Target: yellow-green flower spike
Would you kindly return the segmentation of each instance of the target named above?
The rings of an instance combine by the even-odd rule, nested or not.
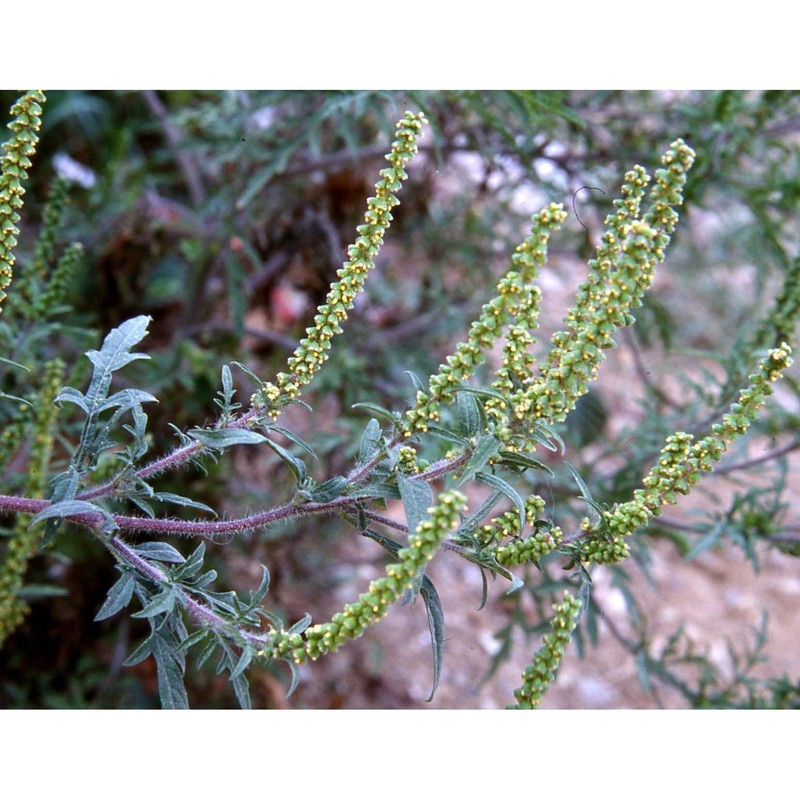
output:
[[[616,504],[604,514],[596,536],[590,535],[578,545],[579,557],[586,562],[613,563],[627,557],[629,553],[627,542],[623,538],[648,525],[653,517],[659,515],[664,505],[676,503],[679,495],[687,495],[705,472],[710,472],[725,452],[729,443],[744,434],[773,390],[772,385],[792,363],[791,349],[785,342],[777,348],[771,349],[759,364],[758,370],[749,376],[748,384],[719,423],[712,425],[710,434],[696,442],[692,434],[677,432],[667,438],[657,463],[643,479],[643,488],[635,491],[633,500]]]
[[[276,382],[268,382],[250,399],[255,408],[265,408],[269,416],[276,419],[282,406],[298,397],[303,386],[307,385],[327,359],[333,337],[342,332],[341,326],[353,307],[355,298],[363,289],[367,275],[375,265],[375,261],[392,220],[391,209],[401,203],[396,195],[407,176],[404,167],[418,151],[417,142],[423,126],[427,121],[422,113],[407,112],[397,126],[397,134],[390,153],[385,157],[391,165],[380,172],[380,180],[375,186],[375,196],[368,198],[364,224],[357,227],[358,237],[348,249],[348,260],[337,273],[339,280],[332,285],[325,302],[317,310],[313,326],[306,329],[306,335],[288,361],[288,371],[277,374]]]
[[[606,219],[607,228],[596,256],[589,264],[590,274],[578,290],[575,303],[568,313],[565,322],[565,329],[554,334],[547,365],[518,402],[519,415],[530,414],[551,424],[563,421],[580,396],[586,393],[588,383],[595,379],[606,350],[614,346],[613,332],[634,322],[631,311],[638,307],[653,278],[655,265],[664,259],[665,250],[678,218],[676,208],[683,202],[682,190],[695,153],[681,140],[676,140],[662,158],[663,168],[656,172],[655,183],[649,194],[650,205],[640,219],[641,206],[650,178],[642,167],[637,166],[625,175],[621,199],[615,201],[615,212]]]
[[[26,494],[30,497],[42,497],[47,486],[48,468],[52,452],[58,408],[54,402],[63,382],[64,363],[57,359],[47,363],[44,367],[43,385],[36,400],[33,422],[33,436],[30,459],[28,464]],[[0,570],[0,646],[11,632],[20,624],[27,612],[27,605],[17,597],[22,586],[28,562],[39,548],[40,532],[29,527],[28,515],[20,515],[8,543],[4,561]]]
[[[336,650],[348,640],[361,636],[365,630],[387,614],[389,606],[415,586],[420,574],[433,556],[444,538],[458,525],[460,513],[466,508],[466,498],[457,491],[443,492],[434,506],[428,509],[429,517],[418,525],[417,529],[409,538],[408,545],[397,552],[397,560],[386,567],[386,575],[373,581],[366,592],[360,595],[358,599],[333,616],[330,622],[315,625],[307,629],[302,636],[277,632],[272,636],[268,645],[258,655],[265,658],[291,658],[297,663],[303,663],[308,659],[314,660],[325,654]]]
[[[19,212],[23,205],[22,196],[26,193],[23,185],[27,177],[27,170],[31,165],[31,158],[35,153],[41,121],[42,105],[45,101],[43,93],[35,91],[27,93],[12,106],[11,113],[15,118],[7,125],[14,135],[2,147],[4,153],[0,158],[0,312],[2,312],[2,304],[7,296],[4,290],[9,286],[13,278],[14,254],[19,230],[16,225],[20,218]]]
[[[406,437],[427,430],[428,423],[438,421],[440,417],[439,407],[442,402],[450,402],[454,396],[453,391],[473,375],[476,367],[485,362],[486,354],[500,337],[505,326],[515,322],[509,332],[504,350],[504,367],[498,373],[498,384],[492,388],[505,388],[510,381],[508,376],[512,374],[521,380],[530,377],[534,362],[526,350],[532,340],[530,333],[538,324],[540,289],[532,285],[539,267],[545,263],[550,232],[557,229],[567,216],[561,204],[552,204],[533,216],[532,232],[517,249],[512,259],[512,269],[502,278],[497,287],[497,296],[483,306],[479,317],[470,327],[467,340],[457,345],[454,354],[447,357],[439,372],[430,378],[428,392],[418,392],[415,405],[404,416],[402,431]],[[496,401],[487,403],[487,410],[496,409]]]
[[[562,602],[553,606],[554,615],[550,623],[551,632],[543,637],[543,645],[534,655],[532,663],[527,667],[522,676],[522,685],[514,692],[518,703],[508,708],[517,709],[533,709],[537,708],[553,681],[563,658],[566,646],[569,642],[579,619],[581,604],[578,599],[565,592]]]

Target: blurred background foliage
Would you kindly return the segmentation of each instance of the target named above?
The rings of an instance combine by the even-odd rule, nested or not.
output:
[[[146,347],[153,360],[132,365],[125,378],[160,398],[150,413],[154,454],[177,442],[168,422],[182,428],[212,419],[221,364],[236,360],[266,379],[281,369],[341,265],[391,140],[395,122],[406,109],[423,109],[430,121],[376,271],[323,372],[306,398],[315,415],[292,408],[291,423],[320,453],[319,478],[340,474],[348,465],[367,419],[351,405],[362,400],[401,410],[415,394],[407,370],[425,378],[463,335],[527,231],[529,216],[548,201],[563,202],[571,217],[552,243],[550,262],[543,275],[543,335],[555,329],[580,280],[625,171],[639,162],[651,171],[667,145],[680,135],[697,151],[681,227],[636,325],[562,430],[569,460],[603,503],[627,498],[670,431],[703,429],[728,401],[763,349],[780,335],[770,311],[775,296],[796,267],[800,181],[800,96],[797,92],[441,91],[49,92],[41,141],[24,211],[19,272],[30,262],[44,203],[58,171],[74,181],[57,251],[76,240],[86,251],[64,310],[42,341],[40,357],[62,356],[71,368],[70,385],[81,385],[82,353],[114,326],[139,313],[154,317]],[[35,559],[28,579],[42,589],[29,618],[4,647],[0,676],[0,705],[7,707],[156,707],[155,678],[146,663],[129,670],[119,666],[140,634],[136,620],[91,623],[114,576],[111,563],[86,537],[61,536],[56,547]],[[635,540],[638,565],[647,570],[649,543],[663,537],[685,558],[722,543],[743,548],[756,567],[762,543],[792,555],[800,551],[800,524],[787,477],[798,443],[798,386],[794,369],[758,427],[765,438],[767,481],[760,490],[750,483],[749,452],[730,455],[732,489],[691,517],[674,515]],[[307,529],[272,529],[218,549],[216,566],[226,583],[257,584],[259,560],[272,570],[271,600],[289,619],[323,606],[335,587],[353,577],[343,565],[336,525],[317,520]],[[229,510],[281,502],[289,490],[280,462],[254,463],[241,459],[235,477],[218,465],[209,481],[199,472],[165,476],[159,487]],[[680,692],[689,705],[707,705],[710,693],[724,705],[795,704],[798,689],[785,677],[765,702],[743,677],[732,694],[712,693],[714,664],[702,662],[706,683]],[[701,657],[677,645],[650,664],[644,625],[629,643],[650,677]],[[225,682],[203,671],[192,676],[196,708],[235,705]],[[560,524],[582,515],[569,474],[558,473],[541,491],[563,509]],[[285,705],[285,680],[266,675],[254,705]],[[507,603],[509,624],[537,633],[539,621],[521,612],[525,592]],[[534,610],[561,587],[557,575],[532,589]],[[597,622],[590,616],[581,629],[584,640],[597,640]],[[13,286],[1,324],[14,326]],[[6,491],[14,490],[13,460],[2,475]],[[289,704],[326,703],[318,698],[304,699],[302,686]],[[238,372],[240,396],[247,397],[253,386]],[[624,592],[631,615],[641,614],[634,597]],[[497,662],[510,650],[501,631]],[[17,95],[3,91],[1,103],[10,108]],[[69,427],[57,456],[67,457]],[[624,589],[623,568],[613,572]]]

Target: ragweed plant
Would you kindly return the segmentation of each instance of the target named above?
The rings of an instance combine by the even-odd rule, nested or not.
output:
[[[565,450],[558,429],[588,390],[621,329],[631,325],[674,234],[694,151],[680,138],[668,148],[652,178],[641,165],[626,173],[599,245],[562,328],[553,335],[547,355],[538,355],[536,334],[542,292],[536,282],[548,256],[548,242],[567,217],[562,204],[552,203],[533,216],[530,231],[465,337],[426,384],[415,377],[416,393],[409,408],[394,411],[365,401],[357,407],[369,417],[348,470],[316,480],[306,462],[317,455],[309,443],[277,421],[289,405],[304,401],[374,268],[426,118],[408,111],[398,124],[395,139],[345,263],[283,371],[266,380],[234,361],[257,384],[246,405],[237,401],[231,367],[222,365],[215,422],[177,431],[178,445],[152,457],[148,412],[158,398],[129,384],[111,389],[122,369],[149,356],[135,350],[148,334],[150,317],[141,314],[112,329],[87,355],[91,376],[78,387],[62,385],[62,362],[12,362],[14,330],[6,331],[10,370],[25,366],[41,377],[26,398],[4,393],[4,402],[16,405],[2,436],[2,457],[26,459],[29,476],[0,497],[0,511],[18,515],[0,565],[0,636],[7,636],[24,615],[24,567],[36,548],[84,530],[108,552],[119,575],[94,619],[110,619],[135,602],[134,618],[147,621],[149,633],[124,662],[130,666],[152,657],[164,708],[188,707],[184,678],[190,650],[199,666],[214,656],[243,708],[250,705],[248,674],[279,661],[289,666],[295,687],[298,671],[368,632],[397,603],[420,597],[427,609],[433,652],[433,691],[441,678],[445,642],[444,609],[426,567],[442,552],[464,558],[486,575],[504,577],[513,592],[523,585],[516,568],[560,563],[571,591],[553,604],[550,628],[522,676],[514,707],[536,708],[557,675],[565,650],[591,603],[591,570],[595,564],[616,564],[630,556],[629,540],[715,467],[730,443],[744,435],[790,362],[797,282],[784,286],[779,323],[783,338],[765,353],[727,413],[701,436],[679,432],[667,437],[658,459],[629,500],[608,505],[593,498],[578,472],[573,477],[592,513],[573,529],[555,523],[555,510],[531,484],[552,470],[533,453]],[[265,605],[271,573],[262,565],[260,586],[248,596],[217,589],[218,573],[205,566],[206,548],[225,538],[322,515],[331,516],[387,552],[384,572],[327,621],[315,622],[309,613],[291,623]],[[294,484],[291,500],[222,519],[205,502],[158,488],[167,472],[230,458],[231,449],[245,446],[277,455]],[[65,187],[55,185],[36,257],[21,278],[18,320],[42,325],[58,310],[80,265],[81,246],[73,244],[56,261],[53,238],[65,201]],[[3,287],[9,287],[24,174],[33,151],[42,95],[31,93],[18,102],[3,168],[2,209],[6,216]],[[56,433],[69,414],[77,418],[65,464],[53,455]],[[199,542],[189,555],[154,537],[192,537]],[[180,520],[161,511],[176,505],[205,516]],[[470,500],[474,483],[490,489],[489,497],[474,506]],[[400,500],[406,519],[386,515],[388,500]],[[500,363],[487,379],[481,370],[498,352]]]

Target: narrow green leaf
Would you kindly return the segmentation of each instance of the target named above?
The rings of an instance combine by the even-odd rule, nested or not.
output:
[[[135,584],[135,579],[131,574],[125,573],[119,579],[111,588],[108,592],[106,599],[94,619],[95,622],[111,617],[128,605],[132,597]]]
[[[505,450],[501,450],[499,454],[501,458],[501,463],[510,467],[516,467],[524,469],[529,468],[547,472],[552,477],[554,477],[554,473],[546,464],[523,453]]]
[[[115,393],[99,404],[95,410],[98,413],[113,408],[118,408],[123,411],[136,407],[145,402],[158,402],[157,398],[148,392],[141,390],[128,388]]]
[[[287,632],[288,635],[301,634],[309,627],[312,621],[312,616],[307,612],[303,617],[292,625]]]
[[[458,483],[459,486],[472,479],[474,475],[486,466],[490,459],[497,454],[501,447],[501,443],[497,438],[492,435],[487,435],[478,440],[471,457],[464,470]]]
[[[173,656],[172,650],[164,639],[157,632],[153,637],[153,654],[157,667],[157,675],[161,705],[164,710],[189,709],[188,697],[185,690],[182,671]]]
[[[270,584],[270,573],[266,565],[261,564],[262,577],[258,587],[251,594],[250,603],[250,607],[254,607],[260,604],[268,592]]]
[[[526,521],[526,514],[524,500],[514,487],[506,481],[498,476],[490,473],[480,472],[475,475],[476,480],[500,491],[510,499],[516,507],[520,517],[520,523],[521,529],[524,528]]]
[[[155,512],[152,506],[140,497],[133,495],[129,495],[128,499],[141,510],[144,514],[150,518],[155,518]]]
[[[469,441],[461,436],[438,425],[429,423],[428,426],[428,432],[440,438],[457,445],[466,449],[471,449],[472,445]]]
[[[293,455],[287,450],[269,438],[264,438],[265,442],[289,467],[294,473],[298,482],[301,483],[305,480],[307,474],[304,462]]]
[[[463,392],[489,398],[493,398],[502,401],[503,405],[505,406],[508,400],[500,393],[494,390],[463,385],[455,388],[455,391],[459,393]]]
[[[162,542],[153,541],[141,543],[131,548],[136,554],[146,559],[156,561],[167,563],[183,563],[185,560],[182,554],[173,546]]]
[[[185,638],[181,643],[179,649],[180,652],[185,652],[195,645],[205,640],[211,633],[211,628],[203,626]]]
[[[65,500],[59,502],[53,503],[43,509],[33,517],[30,524],[33,525],[45,519],[64,519],[69,517],[87,515],[100,515],[106,518],[111,518],[108,512],[96,505],[87,501],[71,500]]]
[[[567,462],[564,462],[570,471],[581,492],[581,497],[589,500],[593,500],[591,493],[581,476],[573,466]]]
[[[231,364],[239,368],[259,387],[263,386],[263,381],[251,370],[245,365],[240,362],[236,361],[232,361]]]
[[[473,394],[466,392],[458,392],[456,399],[458,412],[459,429],[462,435],[467,439],[480,435],[482,428],[482,420],[478,402]]]
[[[444,651],[445,633],[445,627],[444,614],[440,599],[433,583],[428,577],[423,575],[420,587],[420,592],[426,607],[430,631],[433,656],[433,681],[432,690],[426,702],[431,702],[438,687]]]
[[[243,710],[251,710],[251,704],[248,681],[245,675],[241,674],[231,678],[231,682],[238,702],[240,706]]]
[[[10,400],[13,402],[20,403],[28,406],[33,408],[33,403],[23,398],[3,392],[0,392],[0,398]]]
[[[360,402],[350,406],[354,409],[362,409],[380,418],[388,421],[394,423],[398,420],[399,416],[396,412],[391,411],[377,404],[369,402]]]
[[[314,502],[325,503],[335,499],[343,494],[348,484],[347,479],[342,476],[336,476],[313,488],[311,495]]]
[[[357,463],[359,467],[366,464],[379,450],[382,439],[382,435],[380,425],[377,420],[373,418],[368,423],[360,439],[359,448],[359,453]]]
[[[187,435],[193,439],[205,445],[221,450],[233,445],[244,444],[256,444],[269,441],[266,437],[254,431],[228,428],[215,430],[195,428],[187,431]]]
[[[184,580],[192,578],[199,572],[203,565],[205,553],[205,543],[201,542],[195,550],[190,555],[182,565],[174,572],[175,580]]]
[[[132,667],[142,662],[152,654],[153,634],[151,634],[123,661],[122,665],[126,667]]]
[[[26,583],[16,594],[17,598],[27,601],[50,597],[58,597],[69,596],[69,591],[62,587],[48,584],[30,583]]]
[[[290,685],[286,695],[287,699],[294,693],[299,683],[299,672],[293,662],[287,660],[285,663],[290,667]]]
[[[169,614],[173,611],[177,598],[175,589],[171,586],[167,586],[147,603],[143,609],[131,615],[134,618],[152,618],[162,613]]]
[[[205,511],[217,517],[216,511],[212,508],[205,504],[179,495],[168,492],[159,492],[154,494],[154,498],[160,501],[179,505]]]
[[[300,437],[292,431],[277,425],[271,424],[266,428],[269,430],[274,430],[297,445],[313,458],[318,461],[318,457],[312,447]]]
[[[245,647],[242,652],[240,657],[235,667],[231,672],[230,679],[232,681],[239,676],[242,675],[251,662],[254,655],[254,652],[251,647]]]
[[[29,368],[17,362],[8,359],[0,356],[0,363],[6,364],[6,365],[21,369],[24,371],[29,372]]]
[[[416,390],[425,394],[427,394],[427,390],[426,388],[418,376],[413,372],[409,370],[405,370],[405,374],[409,376]]]
[[[433,494],[429,485],[424,480],[413,480],[398,472],[397,482],[407,519],[409,534],[413,534],[421,523],[429,517],[428,509],[433,505]]]

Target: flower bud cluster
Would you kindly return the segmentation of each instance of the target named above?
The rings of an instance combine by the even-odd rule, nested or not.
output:
[[[521,396],[514,400],[514,414],[519,421],[530,415],[554,423],[563,421],[580,396],[587,392],[587,384],[595,379],[606,350],[614,346],[612,335],[616,329],[629,325],[635,320],[630,312],[641,304],[643,295],[652,281],[655,265],[664,258],[664,251],[678,216],[674,208],[682,202],[681,190],[694,157],[693,151],[678,139],[662,158],[664,168],[657,171],[655,184],[650,192],[651,207],[640,219],[640,208],[650,177],[640,165],[627,173],[621,190],[622,198],[615,201],[615,212],[606,219],[607,228],[595,257],[589,264],[591,272],[576,294],[576,302],[566,316],[565,329],[554,334],[547,365]]]
[[[397,126],[397,134],[390,153],[385,157],[391,165],[380,172],[380,179],[375,188],[375,196],[368,198],[364,223],[357,228],[358,237],[348,249],[348,260],[337,272],[338,280],[331,287],[324,304],[320,306],[314,319],[314,326],[306,329],[306,335],[288,361],[288,372],[278,373],[275,383],[268,382],[250,399],[255,408],[264,408],[273,419],[279,415],[280,408],[297,397],[327,359],[333,336],[342,332],[341,324],[345,321],[357,295],[363,290],[367,274],[374,266],[386,232],[392,221],[391,209],[400,203],[396,195],[407,176],[404,166],[418,151],[416,141],[423,126],[427,121],[422,113],[407,112]]]
[[[441,493],[435,506],[428,509],[429,517],[418,525],[417,529],[409,538],[408,545],[397,552],[397,560],[386,567],[386,575],[371,582],[367,592],[360,595],[358,599],[333,616],[330,622],[315,625],[305,631],[303,644],[289,642],[286,635],[277,635],[259,655],[270,658],[280,658],[289,654],[298,663],[303,663],[309,658],[313,660],[342,646],[347,640],[359,637],[365,630],[387,614],[389,606],[415,585],[417,579],[444,539],[458,525],[460,513],[465,509],[466,499],[458,490]]]
[[[62,301],[74,280],[75,275],[80,266],[83,255],[83,246],[77,242],[70,245],[59,260],[43,292],[37,299],[34,305],[33,316],[40,319],[47,316]]]
[[[733,403],[721,422],[712,425],[710,434],[696,442],[691,434],[679,432],[667,437],[658,462],[643,480],[643,489],[635,490],[633,500],[615,506],[604,514],[603,525],[609,534],[608,545],[598,556],[588,549],[603,541],[602,537],[593,538],[580,544],[582,556],[595,561],[611,556],[615,560],[626,557],[622,538],[647,525],[652,518],[658,515],[664,505],[677,502],[678,496],[688,494],[703,472],[711,472],[731,441],[744,434],[766,399],[772,392],[772,385],[792,363],[791,350],[784,342],[780,347],[771,349],[761,361],[757,372],[749,376],[747,387],[740,392],[737,402]]]
[[[518,703],[510,708],[515,709],[533,709],[538,707],[544,695],[553,681],[564,655],[565,647],[569,642],[578,621],[581,609],[581,601],[566,592],[562,601],[553,606],[554,615],[550,623],[552,632],[543,636],[543,646],[535,653],[532,663],[527,667],[522,676],[522,685],[514,692]]]
[[[12,282],[15,257],[13,252],[17,244],[18,229],[15,224],[20,220],[19,211],[23,204],[22,196],[26,193],[22,183],[27,179],[27,170],[31,165],[31,157],[35,154],[38,137],[37,133],[41,126],[42,103],[46,100],[41,92],[36,91],[27,93],[17,101],[11,109],[11,113],[15,118],[7,125],[14,135],[3,146],[4,155],[0,159],[0,307],[6,296],[4,289]]]
[[[403,446],[398,449],[396,466],[399,471],[405,474],[417,474],[423,470],[417,460],[417,452],[413,447]]]
[[[497,547],[493,553],[498,564],[505,566],[517,566],[529,563],[538,563],[544,556],[553,551],[560,545],[563,535],[561,528],[557,526],[551,527],[547,526],[536,530],[534,534],[525,538],[515,539]]]
[[[42,386],[36,399],[33,423],[33,438],[28,466],[26,494],[31,497],[41,497],[47,487],[49,463],[52,451],[58,407],[55,403],[55,398],[60,390],[63,381],[64,363],[56,359],[44,365]],[[19,624],[27,612],[27,605],[17,597],[23,581],[29,559],[37,552],[39,545],[39,531],[29,526],[27,518],[20,516],[8,542],[4,561],[0,570],[0,645]]]
[[[485,547],[495,544],[501,544],[511,539],[518,538],[521,532],[520,515],[516,509],[510,509],[481,526],[476,533],[477,538],[480,544]],[[524,500],[525,515],[528,522],[535,520],[536,516],[544,511],[546,505],[544,499],[534,494],[529,496]]]
[[[546,261],[547,247],[550,231],[557,229],[567,216],[561,204],[552,204],[533,216],[531,233],[512,256],[512,268],[500,281],[497,288],[498,295],[482,307],[480,317],[470,325],[467,340],[458,345],[453,355],[447,357],[437,374],[431,377],[427,392],[418,391],[415,404],[406,414],[403,430],[405,436],[410,437],[413,433],[427,431],[427,424],[440,420],[440,403],[452,401],[455,389],[471,377],[477,367],[485,361],[487,353],[501,336],[505,327],[510,324],[503,351],[503,368],[499,371],[495,389],[500,391],[511,390],[511,374],[521,381],[530,377],[535,359],[527,351],[533,340],[529,332],[537,327],[541,290],[532,284],[538,269]],[[499,404],[498,400],[492,400],[486,405],[487,411]]]

